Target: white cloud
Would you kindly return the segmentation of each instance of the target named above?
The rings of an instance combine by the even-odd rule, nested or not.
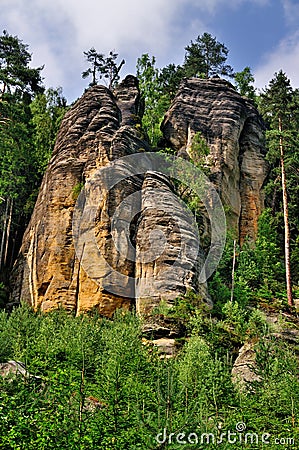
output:
[[[298,89],[299,85],[299,31],[291,36],[282,40],[277,49],[271,53],[265,56],[264,61],[260,66],[256,68],[254,75],[256,80],[256,86],[259,88],[263,88],[268,85],[269,81],[274,78],[274,73],[283,70],[287,75],[290,80],[293,87]]]
[[[48,86],[62,86],[67,97],[73,99],[80,94],[87,81],[81,80],[81,72],[85,68],[83,52],[93,46],[100,52],[106,53],[113,49],[128,61],[124,67],[124,72],[132,72],[135,68],[136,58],[146,52],[156,56],[159,66],[170,62],[181,63],[184,55],[184,48],[189,41],[206,30],[204,24],[205,18],[216,13],[218,7],[226,5],[230,8],[236,8],[242,4],[251,3],[264,6],[270,0],[232,0],[228,4],[226,0],[147,0],[83,0],[18,0],[1,0],[0,30],[5,28],[11,33],[20,37],[24,42],[29,44],[33,57],[33,64],[38,65],[45,64],[44,75]],[[189,10],[199,12],[192,17]],[[184,26],[181,24],[184,17]]]
[[[235,9],[247,3],[252,3],[258,6],[264,6],[270,3],[271,0],[229,0],[231,1],[223,0],[200,0],[202,1],[194,0],[182,0],[181,3],[192,4],[200,10],[211,14],[216,13],[219,7],[224,6],[228,9]]]
[[[285,17],[287,21],[290,25],[298,25],[299,15],[299,4],[298,0],[282,0],[283,7],[284,9]]]
[[[115,50],[127,60],[126,71],[134,71],[137,57],[146,52],[154,54],[159,58],[166,58],[173,46],[174,41],[183,39],[184,32],[179,33],[178,29],[174,26],[175,18],[179,16],[180,10],[196,0],[143,0],[141,4],[140,0],[110,0],[110,2],[99,0],[86,0],[82,2],[71,0],[26,0],[2,0],[0,23],[0,27],[7,29],[11,33],[20,37],[29,47],[33,55],[33,64],[38,65],[46,64],[43,74],[46,78],[47,85],[57,86],[62,85],[66,93],[70,96],[80,95],[87,81],[81,81],[81,72],[85,68],[83,52],[93,46],[100,52],[106,53],[111,50]]]

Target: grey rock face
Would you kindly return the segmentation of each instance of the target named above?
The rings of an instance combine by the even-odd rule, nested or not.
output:
[[[210,149],[210,153],[206,160],[206,165],[210,171],[210,178],[215,185],[227,210],[228,224],[234,228],[242,241],[247,236],[255,238],[257,230],[257,221],[263,206],[263,200],[262,187],[268,171],[268,167],[264,157],[264,126],[260,116],[251,101],[239,95],[229,83],[220,79],[203,80],[194,78],[183,81],[162,125],[164,136],[169,145],[179,153],[190,150],[192,139],[199,131]]]
[[[41,377],[30,374],[27,370],[25,364],[19,361],[11,360],[7,361],[9,362],[0,363],[0,376],[4,378],[12,379],[18,376],[21,376],[26,379],[40,382],[41,381]]]
[[[239,349],[239,354],[234,364],[232,371],[232,378],[233,382],[240,386],[241,390],[245,388],[249,383],[257,381],[261,381],[260,377],[257,373],[256,357],[256,353],[252,342],[247,342]]]
[[[176,297],[185,293],[187,289],[194,289],[202,294],[204,299],[208,299],[206,284],[198,285],[197,279],[204,262],[204,255],[199,245],[199,238],[194,220],[187,208],[183,206],[169,184],[169,180],[163,174],[152,172],[146,174],[142,187],[142,197],[141,214],[138,225],[136,240],[136,301],[137,311],[141,313],[147,313],[162,300],[171,305]]]

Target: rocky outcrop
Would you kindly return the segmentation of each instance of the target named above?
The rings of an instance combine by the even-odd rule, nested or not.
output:
[[[289,312],[277,311],[272,307],[268,307],[260,311],[260,317],[264,322],[264,330],[265,336],[246,341],[243,346],[239,349],[239,354],[233,365],[232,372],[232,380],[241,391],[247,390],[254,391],[256,382],[262,381],[262,374],[263,358],[267,359],[277,351],[277,344],[284,352],[283,348],[291,348],[292,352],[299,363],[299,321],[297,317]],[[260,344],[264,349],[264,355],[259,348]],[[262,364],[258,364],[258,359],[261,355]]]
[[[196,225],[192,216],[173,191],[168,179],[165,175],[157,172],[147,172],[142,187],[142,197],[141,212],[136,237],[136,308],[139,313],[146,314],[152,310],[154,306],[159,304],[162,299],[171,307],[175,298],[185,293],[187,289],[194,289],[202,294],[203,298],[208,299],[206,285],[197,282],[200,271],[204,263],[204,255],[199,245],[199,238]]]
[[[263,200],[262,187],[268,171],[268,167],[264,157],[264,126],[259,114],[250,100],[239,95],[233,87],[227,82],[218,78],[203,80],[194,78],[183,81],[177,94],[162,124],[162,128],[167,144],[181,154],[191,148],[192,140],[196,133],[200,133],[208,145],[210,152],[206,159],[205,164],[210,172],[210,178],[215,185],[225,206],[229,225],[234,228],[242,241],[247,236],[255,238],[257,230],[257,221],[263,206]]]
[[[176,197],[167,176],[153,167],[144,152],[150,150],[140,130],[140,119],[142,108],[136,77],[128,76],[113,93],[101,85],[90,88],[69,111],[63,120],[52,158],[46,171],[32,217],[24,236],[20,253],[14,269],[12,302],[27,301],[36,309],[49,310],[60,306],[78,313],[96,308],[104,316],[111,316],[118,307],[130,308],[138,297],[138,308],[142,311],[147,308],[149,294],[155,304],[165,297],[168,302],[189,288],[198,289],[195,278],[202,262],[200,257],[194,269],[192,261],[196,255],[180,254],[180,249],[186,240],[196,240],[196,233],[191,226],[190,215]],[[145,174],[137,170],[133,162],[121,158],[139,154]],[[206,285],[201,288],[206,294]]]
[[[25,364],[19,361],[12,360],[8,360],[10,361],[0,363],[0,376],[7,379],[12,380],[17,377],[20,376],[27,380],[30,380],[41,383],[43,379],[39,376],[33,375],[28,372],[26,368]]]
[[[250,388],[250,383],[256,382],[260,382],[261,378],[257,371],[256,357],[255,346],[253,342],[248,341],[239,349],[239,354],[234,363],[232,371],[232,379],[235,384],[239,386],[241,390],[246,389],[248,385]]]
[[[61,306],[77,313],[95,308],[104,316],[111,316],[117,307],[129,308],[136,303],[137,311],[145,315],[163,300],[169,307],[175,298],[190,289],[200,293],[203,299],[208,300],[206,283],[198,278],[204,267],[205,255],[201,248],[197,229],[192,216],[176,194],[167,172],[163,171],[159,159],[153,164],[151,151],[141,129],[142,104],[136,78],[128,76],[113,93],[103,86],[95,86],[89,89],[68,112],[63,120],[52,157],[44,177],[32,217],[23,239],[23,243],[14,270],[12,302],[27,301],[36,309],[40,308],[44,311]],[[209,167],[210,175],[226,207],[230,223],[239,230],[241,240],[247,235],[255,237],[257,226],[257,219],[263,205],[262,186],[268,169],[263,156],[263,124],[252,103],[238,94],[227,82],[219,79],[205,80],[192,79],[184,81],[166,116],[162,127],[166,142],[181,154],[190,150],[194,134],[200,132],[211,150],[204,163]]]
[[[120,88],[114,96],[105,86],[96,86],[88,90],[66,115],[62,123],[52,158],[46,171],[32,217],[23,239],[23,243],[15,269],[13,300],[25,299],[35,307],[47,310],[60,306],[78,312],[96,307],[105,315],[111,315],[117,307],[131,307],[131,296],[118,296],[105,291],[105,277],[110,275],[102,272],[103,279],[100,284],[87,275],[75,254],[72,229],[73,212],[80,189],[84,184],[98,169],[123,156],[144,149],[146,143],[140,140],[135,125],[140,122],[139,109],[139,92],[135,77],[128,77],[122,86],[127,95],[123,96]],[[99,191],[102,195],[100,210],[96,220],[96,234],[100,249],[111,265],[128,275],[134,274],[134,262],[125,259],[115,250],[110,230],[110,219],[117,204],[124,198],[140,188],[140,180],[124,182],[109,195],[105,195],[104,187],[99,185]],[[94,261],[94,255],[89,254],[90,260]],[[88,245],[84,251],[88,252]]]

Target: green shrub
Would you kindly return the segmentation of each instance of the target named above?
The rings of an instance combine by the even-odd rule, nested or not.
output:
[[[212,432],[219,437],[219,428],[234,431],[237,422],[244,421],[248,427],[260,433],[264,430],[276,436],[296,435],[294,425],[298,416],[298,404],[299,389],[297,375],[298,363],[289,348],[268,338],[260,338],[268,333],[263,314],[256,310],[248,311],[235,302],[223,307],[223,318],[220,322],[207,311],[193,308],[190,323],[191,335],[175,359],[161,359],[153,347],[144,344],[141,338],[141,322],[133,313],[118,311],[112,321],[95,315],[86,315],[78,317],[61,310],[54,311],[47,314],[35,313],[25,304],[14,310],[10,316],[2,311],[0,317],[1,360],[18,359],[24,362],[31,374],[42,376],[42,383],[20,377],[10,381],[0,378],[0,449],[43,450],[49,449],[74,450],[159,449],[155,436],[165,428],[170,432]],[[232,354],[246,337],[260,339],[257,354],[257,369],[263,380],[249,392],[239,393],[231,382]],[[190,299],[188,295],[185,303],[182,298],[178,301],[176,313],[188,314]],[[183,448],[173,442],[168,448]],[[242,448],[242,443],[234,448]],[[218,448],[216,443],[211,448]]]
[[[73,188],[72,191],[72,195],[74,200],[78,200],[77,199],[79,196],[81,192],[84,187],[84,183],[82,182],[77,183]]]

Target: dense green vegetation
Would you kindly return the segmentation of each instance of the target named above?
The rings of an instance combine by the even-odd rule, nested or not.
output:
[[[299,225],[298,220],[299,215],[298,200],[298,192],[299,156],[298,148],[299,140],[298,126],[299,124],[299,91],[292,88],[290,82],[285,74],[281,70],[270,82],[267,90],[261,95],[260,102],[260,108],[268,126],[266,134],[268,146],[267,158],[272,166],[271,179],[267,185],[267,193],[271,195],[271,204],[273,215],[277,217],[278,222],[285,238],[284,247],[288,301],[289,305],[293,305],[292,288],[292,278],[298,283],[298,261],[294,263],[294,255],[298,246]]]
[[[223,319],[218,323],[208,314],[193,312],[189,321],[189,338],[175,359],[161,359],[154,348],[142,339],[140,320],[132,313],[119,311],[112,321],[95,316],[74,317],[61,310],[46,314],[34,313],[25,305],[17,309],[9,316],[3,311],[0,316],[1,361],[13,359],[24,361],[31,374],[41,376],[42,382],[19,377],[12,380],[0,379],[0,449],[63,449],[111,449],[206,448],[206,433],[211,433],[209,448],[217,449],[221,433],[237,433],[238,441],[233,448],[277,448],[274,439],[299,438],[297,432],[299,383],[296,374],[296,359],[287,346],[269,337],[260,343],[256,371],[263,381],[253,383],[251,390],[239,391],[231,382],[232,359],[227,348],[235,347],[249,334],[255,337],[267,335],[268,329],[262,313],[254,309],[250,314],[240,306],[227,304],[222,307]],[[246,423],[246,433],[257,433],[259,445],[244,444],[245,435],[236,431],[237,423]],[[178,444],[176,440],[180,432],[191,436],[189,445]],[[220,447],[231,450],[232,444],[227,435]],[[270,433],[269,444],[262,446],[262,433]],[[159,444],[156,439],[163,441],[163,430],[167,429],[167,445]],[[196,446],[194,432],[200,441]],[[174,435],[169,445],[169,433]],[[182,299],[177,307],[182,309]],[[171,314],[175,316],[175,307]]]
[[[76,317],[61,310],[44,315],[23,305],[10,314],[0,311],[0,362],[13,359],[25,363],[30,374],[40,376],[41,380],[19,376],[11,380],[0,378],[0,449],[30,450],[55,449],[106,449],[219,448],[220,434],[227,433],[221,444],[222,449],[241,448],[278,448],[275,439],[281,439],[281,448],[295,448],[287,439],[298,439],[298,403],[299,393],[297,347],[277,338],[277,333],[286,330],[299,331],[293,300],[299,297],[299,212],[298,207],[299,143],[299,91],[291,86],[286,74],[278,72],[263,93],[258,94],[253,87],[254,80],[249,67],[233,75],[236,89],[254,101],[263,115],[267,128],[266,136],[267,156],[271,170],[265,186],[267,208],[260,217],[258,237],[255,243],[247,241],[240,248],[229,233],[224,254],[215,274],[209,281],[209,291],[215,306],[212,311],[206,310],[200,297],[190,293],[176,300],[173,308],[169,309],[162,304],[153,313],[151,321],[169,320],[181,331],[177,356],[171,359],[163,358],[142,334],[142,321],[132,312],[119,311],[111,321],[94,314]],[[61,89],[44,89],[41,80],[42,68],[30,68],[31,56],[26,45],[18,38],[4,32],[0,40],[0,308],[4,307],[7,295],[7,276],[33,207],[43,174],[51,154],[59,125],[67,108]],[[145,106],[143,126],[153,147],[162,149],[160,123],[183,77],[233,76],[232,69],[226,62],[229,49],[205,32],[187,46],[182,66],[169,65],[161,69],[157,69],[155,57],[144,54],[138,59],[136,69]],[[93,48],[84,54],[90,67],[82,75],[91,78],[91,85],[104,78],[111,87],[117,84],[121,64],[116,65],[117,53],[111,52],[107,58]],[[255,346],[257,355],[255,373],[261,378],[242,390],[232,382],[231,371],[240,347],[249,342]],[[203,162],[209,150],[203,135],[196,134],[192,146],[192,162],[210,175]],[[200,215],[201,204],[185,189],[184,198],[191,210]],[[235,430],[238,423],[245,423],[247,433],[256,433],[253,443],[245,443],[245,432]],[[228,441],[228,432],[237,434],[237,442]],[[80,183],[72,190],[75,199],[82,187]],[[271,435],[265,443],[261,443],[263,432]],[[190,443],[178,444],[177,439],[185,441],[189,435]],[[207,444],[208,432],[216,440]],[[275,327],[269,319],[270,315],[277,323]]]
[[[61,88],[45,90],[42,84],[41,75],[42,67],[34,69],[30,67],[31,56],[26,45],[17,37],[9,35],[5,30],[0,38],[0,228],[1,232],[0,243],[0,282],[6,281],[7,270],[11,267],[20,243],[24,229],[30,217],[36,198],[43,174],[50,157],[61,120],[66,108],[66,101],[63,96]]]

